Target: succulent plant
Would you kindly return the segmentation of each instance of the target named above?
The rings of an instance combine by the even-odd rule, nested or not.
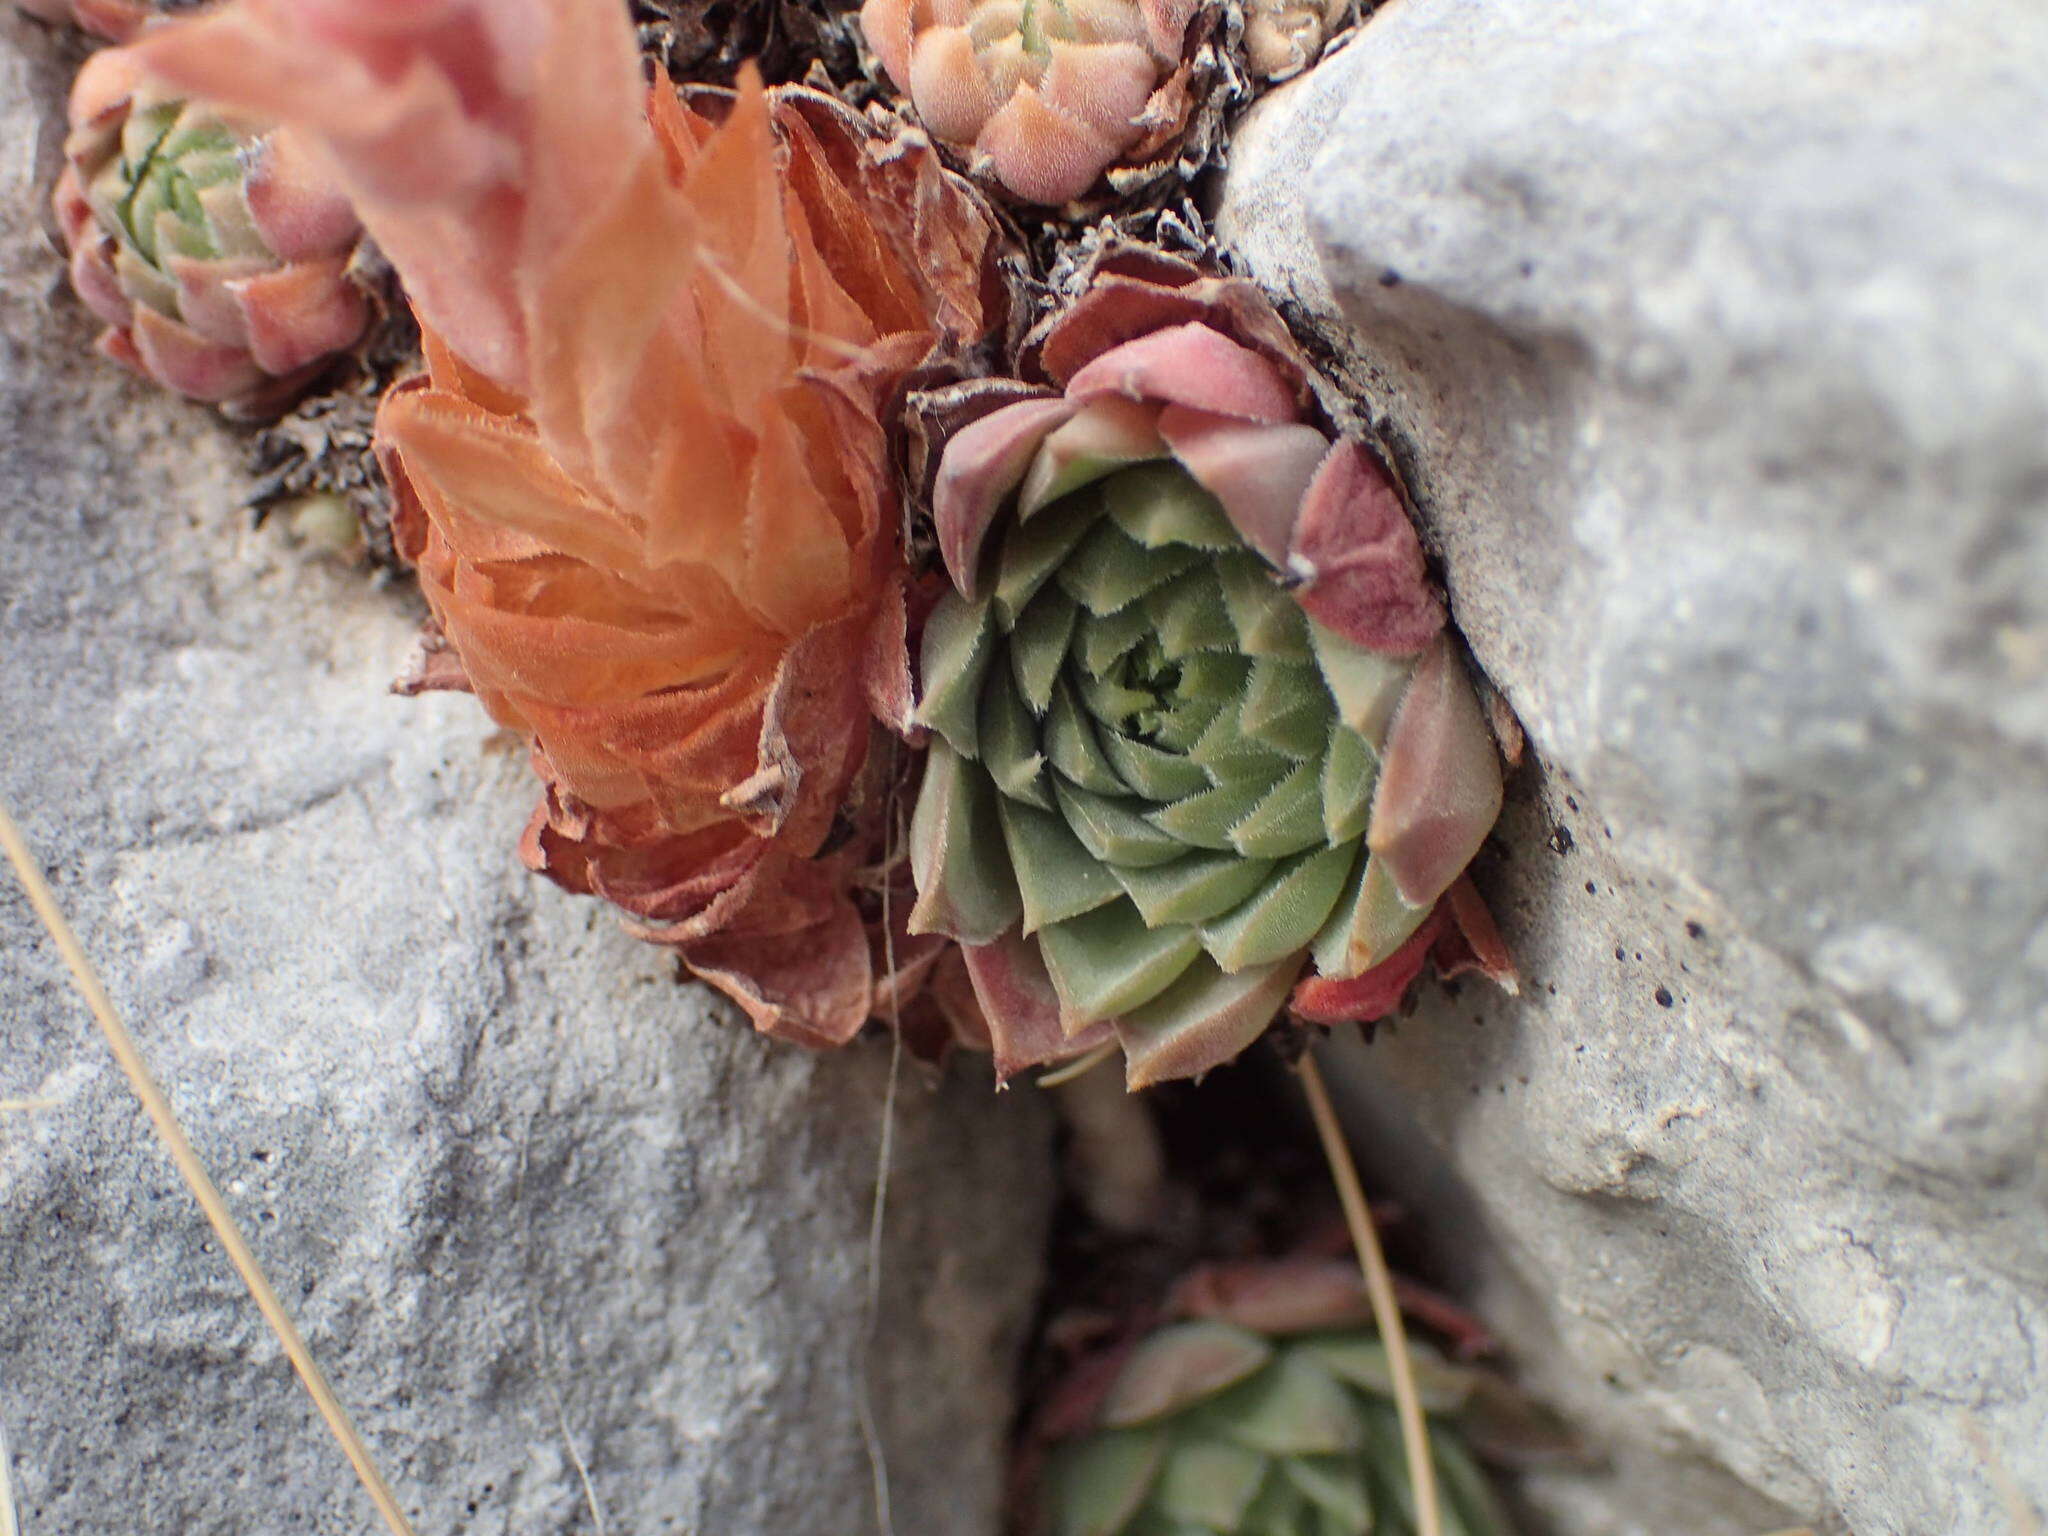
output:
[[[219,404],[232,415],[261,416],[281,408],[329,357],[360,339],[371,315],[368,300],[349,265],[361,231],[348,203],[285,132],[183,96],[152,81],[129,49],[109,49],[89,58],[73,87],[67,161],[54,196],[58,218],[71,252],[71,281],[79,296],[108,327],[100,339],[101,351],[182,394]]]
[[[571,890],[608,899],[777,1037],[828,1047],[906,1011],[921,983],[949,1010],[945,944],[896,942],[908,902],[876,875],[897,768],[885,727],[906,728],[912,706],[906,586],[890,420],[905,375],[941,376],[1003,318],[994,213],[928,146],[893,144],[844,102],[802,87],[767,91],[749,70],[734,95],[682,98],[667,81],[647,87],[626,9],[617,0],[266,0],[152,28],[136,46],[185,89],[280,119],[317,140],[420,318],[427,371],[383,397],[375,434],[392,495],[395,548],[414,567],[437,630],[410,688],[465,687],[529,748],[545,797],[519,849],[528,865]]]
[[[106,41],[126,42],[152,14],[152,7],[137,0],[14,0],[17,7],[29,15],[55,25],[70,25]]]
[[[1059,395],[1013,400],[950,435],[933,491],[939,544],[954,585],[924,629],[919,722],[934,733],[909,842],[919,901],[910,926],[960,939],[998,1045],[999,1068],[1120,1042],[1132,1086],[1201,1072],[1235,1055],[1270,1024],[1309,965],[1325,978],[1358,978],[1391,959],[1426,923],[1493,823],[1501,801],[1500,762],[1393,482],[1364,447],[1308,421],[1299,376],[1219,328],[1223,306],[1257,303],[1243,285],[1207,280],[1218,308],[1078,356],[1075,329],[1123,337],[1115,312],[1138,308],[1141,295],[1112,281],[1080,304],[1043,353],[1067,372]],[[1155,315],[1169,289],[1142,296]]]
[[[906,93],[933,136],[969,155],[976,173],[990,175],[1016,196],[1034,204],[1062,204],[1087,194],[1107,169],[1142,144],[1169,136],[1186,122],[1190,103],[1176,85],[1183,45],[1201,0],[866,0],[861,12],[862,30],[894,83]]]
[[[1356,0],[1249,0],[1245,7],[1244,45],[1247,61],[1254,75],[1272,81],[1288,79],[1313,64],[1352,8]]]
[[[1278,1265],[1256,1281],[1255,1306],[1169,1321],[1114,1355],[1087,1362],[1055,1400],[1034,1497],[1040,1536],[1411,1536],[1413,1501],[1385,1346],[1371,1328],[1358,1322],[1357,1285],[1326,1265]],[[1459,1417],[1469,1409],[1483,1414],[1500,1384],[1417,1343],[1409,1345],[1423,1407],[1431,1416],[1431,1440],[1446,1531],[1461,1536],[1504,1536],[1511,1527],[1460,1433]],[[1283,1294],[1305,1279],[1309,1293],[1305,1306]]]

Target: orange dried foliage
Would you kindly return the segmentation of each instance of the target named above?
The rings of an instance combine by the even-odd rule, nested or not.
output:
[[[875,994],[869,937],[848,885],[871,846],[857,789],[875,720],[902,729],[911,705],[899,512],[884,420],[907,373],[979,339],[998,315],[994,226],[984,207],[923,148],[886,143],[829,97],[744,82],[736,98],[697,111],[657,85],[641,115],[619,107],[641,96],[629,31],[616,0],[463,0],[414,10],[394,0],[242,0],[151,37],[159,68],[195,87],[302,125],[337,163],[368,229],[397,264],[427,333],[428,374],[387,396],[377,430],[397,501],[395,530],[466,681],[497,720],[526,737],[547,791],[522,852],[564,887],[612,899],[745,1006],[762,1029],[817,1045],[845,1040],[867,1019]]]

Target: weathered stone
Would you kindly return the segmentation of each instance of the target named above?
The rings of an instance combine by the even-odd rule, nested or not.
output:
[[[1525,967],[1524,997],[1440,996],[1357,1065],[1447,1147],[1492,1241],[1472,1275],[1535,1366],[1637,1475],[1612,1493],[1554,1483],[1545,1496],[1568,1530],[1757,1531],[1772,1517],[1674,1469],[1714,1463],[1797,1519],[1869,1536],[2012,1530],[2000,1476],[2048,1504],[2048,1495],[2048,518],[2048,12],[2013,4],[1398,0],[1313,75],[1272,97],[1237,139],[1222,225],[1251,272],[1349,325],[1357,378],[1411,474],[1467,635],[1529,729],[1535,753],[1484,879]],[[1512,1270],[1534,1293],[1526,1310],[1495,1279]]]
[[[64,78],[49,34],[0,6],[0,793],[21,819],[181,1115],[424,1535],[596,1531],[626,1532],[847,1532],[873,1528],[856,1388],[864,1357],[890,1457],[897,1532],[996,1532],[1015,1354],[1037,1284],[1050,1168],[1042,1107],[1028,1094],[993,1095],[980,1063],[961,1063],[942,1088],[904,1069],[878,1338],[864,1351],[867,1234],[889,1054],[872,1042],[823,1059],[766,1043],[603,913],[525,875],[512,851],[535,791],[524,763],[466,698],[399,699],[385,691],[418,619],[409,595],[295,552],[281,527],[250,530],[234,441],[209,411],[165,399],[88,354],[92,331],[40,229],[35,144],[52,147]],[[26,1531],[364,1532],[375,1520],[108,1059],[11,878],[0,874],[0,1407]]]

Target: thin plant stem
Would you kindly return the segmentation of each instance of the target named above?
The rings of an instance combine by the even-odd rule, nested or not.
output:
[[[10,813],[0,804],[0,845],[16,872],[32,906],[71,973],[111,1051],[189,1189],[265,1319],[280,1342],[325,1423],[352,1466],[393,1536],[416,1535],[245,1239],[126,1028]]]
[[[1399,1304],[1355,1164],[1313,1054],[1303,1054],[1298,1072],[1357,1254],[1374,1317],[1387,1352],[1394,1396],[1415,1504],[1417,1536],[1443,1536],[1440,1502],[1429,1438]]]

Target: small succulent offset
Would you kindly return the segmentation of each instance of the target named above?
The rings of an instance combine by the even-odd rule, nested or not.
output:
[[[920,722],[934,733],[909,842],[919,901],[910,927],[959,939],[989,1023],[1001,1072],[1118,1043],[1133,1087],[1202,1072],[1234,1056],[1270,1025],[1307,969],[1340,984],[1396,960],[1475,853],[1501,806],[1501,764],[1393,481],[1362,445],[1313,424],[1307,387],[1277,318],[1249,284],[1187,275],[1177,286],[1108,271],[1048,333],[1039,358],[1061,392],[1011,400],[947,435],[932,494],[939,546],[954,585],[924,629]],[[1419,953],[1392,989],[1394,1002],[1421,963]]]
[[[219,404],[230,416],[259,417],[280,411],[332,355],[361,339],[372,307],[350,266],[361,231],[348,201],[287,131],[178,93],[153,80],[130,49],[110,49],[89,58],[72,88],[66,165],[55,192],[56,214],[70,250],[70,278],[81,299],[108,326],[98,342],[102,352],[183,395]]]
[[[1112,164],[1183,127],[1190,110],[1180,71],[1184,42],[1201,0],[866,0],[861,12],[862,30],[890,76],[934,136],[968,155],[976,173],[989,175],[1025,202],[1058,206],[1087,194]]]
[[[1282,1263],[1251,1279],[1243,1294],[1204,1315],[1169,1321],[1117,1355],[1079,1371],[1064,1402],[1054,1398],[1050,1448],[1036,1492],[1042,1536],[1412,1536],[1414,1507],[1385,1344],[1359,1317],[1356,1283],[1321,1266]],[[1431,1438],[1446,1531],[1462,1536],[1506,1536],[1508,1522],[1458,1431],[1458,1417],[1488,1378],[1411,1344],[1423,1407],[1432,1415]]]
[[[1276,81],[1288,79],[1312,65],[1346,17],[1354,11],[1355,0],[1249,0],[1245,7],[1244,45],[1246,58],[1253,74],[1262,79]]]
[[[152,13],[151,7],[136,0],[15,0],[17,7],[29,15],[54,25],[71,25],[105,41],[124,42],[131,38]]]

